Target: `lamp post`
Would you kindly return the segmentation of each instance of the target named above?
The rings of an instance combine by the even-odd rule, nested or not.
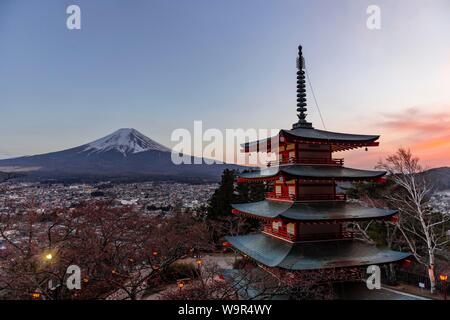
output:
[[[180,292],[183,288],[184,286],[185,285],[183,280],[179,280],[177,281],[177,285],[179,289]]]
[[[444,300],[447,300],[447,289],[446,282],[447,284],[448,275],[446,274],[441,273],[439,276],[439,278],[442,283],[442,289],[444,293]]]
[[[197,258],[196,262],[197,266],[198,276],[200,279],[201,281],[202,279],[202,272],[201,268],[203,264],[203,260],[201,258]]]

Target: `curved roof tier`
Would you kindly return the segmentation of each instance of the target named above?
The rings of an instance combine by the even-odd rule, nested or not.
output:
[[[392,263],[408,258],[410,254],[375,247],[356,240],[327,241],[298,243],[290,243],[259,233],[240,236],[229,236],[225,239],[242,253],[269,267],[278,267],[291,270],[311,270],[333,268],[367,266],[365,265]]]
[[[385,175],[386,171],[376,171],[355,169],[338,166],[316,165],[299,165],[293,164],[291,165],[284,165],[276,167],[261,168],[260,170],[242,173],[238,176],[242,180],[257,180],[272,179],[281,176],[287,176],[309,180],[337,180],[341,181],[348,180],[369,180],[379,178]]]
[[[280,130],[280,133],[296,138],[308,140],[324,140],[333,143],[341,143],[345,142],[352,143],[362,143],[373,142],[379,138],[379,135],[368,135],[356,134],[342,133],[320,130],[312,128],[296,128],[298,129],[286,130]]]
[[[307,222],[354,221],[361,220],[384,219],[389,218],[397,213],[397,210],[384,209],[369,207],[365,207],[357,204],[340,202],[327,202],[305,203],[264,200],[259,202],[236,204],[232,204],[232,207],[240,213],[246,214],[257,217],[270,219],[279,218]]]
[[[340,151],[369,146],[378,146],[378,142],[375,141],[381,136],[377,135],[367,135],[343,133],[320,130],[312,128],[296,128],[298,129],[287,130],[283,129],[274,137],[246,143],[241,145],[245,151],[258,151],[260,146],[264,146],[264,150],[266,150],[268,142],[270,146],[271,139],[277,139],[275,138],[285,137],[292,140],[306,142],[331,144],[333,151]]]

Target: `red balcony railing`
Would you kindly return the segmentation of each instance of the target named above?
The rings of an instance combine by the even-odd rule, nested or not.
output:
[[[266,199],[279,200],[290,201],[294,201],[296,200],[295,195],[293,195],[286,193],[267,192],[265,195]]]
[[[354,232],[352,231],[344,231],[341,233],[326,233],[306,234],[300,234],[297,238],[298,241],[314,241],[320,240],[341,239],[350,239],[354,237]]]
[[[263,232],[279,237],[283,238],[287,240],[294,241],[296,240],[296,236],[287,232],[287,229],[284,227],[280,227],[277,229],[275,229],[271,226],[273,225],[264,225],[263,230]]]
[[[279,160],[278,164],[282,165],[287,164],[313,164],[328,165],[343,166],[344,162],[344,158],[330,159],[306,158],[303,158],[299,159],[295,157],[291,157],[287,159],[279,159]],[[268,167],[275,165],[276,165],[276,161],[269,161],[267,164]]]
[[[301,194],[296,197],[297,202],[298,201],[312,201],[316,200],[321,201],[345,201],[346,199],[346,195],[344,194],[334,194],[336,195],[330,194]]]
[[[271,200],[292,201],[346,201],[346,195],[344,194],[303,194],[295,196],[295,195],[284,193],[269,192],[265,194],[266,198]]]
[[[286,227],[279,227],[278,229],[274,229],[271,225],[266,225],[262,228],[264,233],[279,237],[291,241],[315,241],[337,239],[350,239],[354,237],[354,231],[344,231],[340,233],[324,233],[306,234],[294,235],[287,232]]]

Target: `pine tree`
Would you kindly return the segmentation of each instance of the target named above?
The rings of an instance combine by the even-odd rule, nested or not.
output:
[[[206,221],[210,228],[212,239],[220,247],[223,237],[230,234],[230,229],[234,232],[251,232],[259,228],[259,221],[255,219],[248,219],[231,214],[231,203],[243,203],[263,200],[266,189],[266,185],[262,182],[258,183],[243,183],[235,184],[235,179],[238,172],[226,169],[223,173],[220,185],[215,191],[208,204],[207,211]]]
[[[231,215],[231,203],[241,203],[259,201],[264,199],[264,194],[266,191],[266,186],[263,182],[253,183],[240,183],[235,185],[235,180],[237,172],[233,170],[225,169],[222,175],[221,183],[212,196],[209,202],[208,209],[208,219],[217,219],[221,217],[225,217]]]
[[[217,219],[221,217],[228,216],[231,212],[231,203],[233,202],[234,184],[236,173],[234,170],[225,169],[222,175],[220,186],[216,189],[209,202],[208,211],[208,219]]]

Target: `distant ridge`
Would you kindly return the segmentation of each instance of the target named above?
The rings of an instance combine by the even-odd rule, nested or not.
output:
[[[438,167],[440,168],[436,168],[430,169],[424,172],[425,177],[429,180],[435,189],[439,191],[444,190],[450,190],[450,167]]]
[[[0,171],[8,171],[21,172],[25,174],[25,179],[45,180],[50,179],[64,180],[107,179],[121,179],[125,180],[158,178],[159,179],[175,179],[218,180],[224,169],[237,169],[242,168],[236,165],[218,164],[208,165],[204,163],[197,165],[184,164],[180,165],[173,164],[171,158],[171,149],[168,148],[144,135],[135,129],[131,128],[122,128],[104,137],[83,145],[65,150],[37,155],[0,160]]]

